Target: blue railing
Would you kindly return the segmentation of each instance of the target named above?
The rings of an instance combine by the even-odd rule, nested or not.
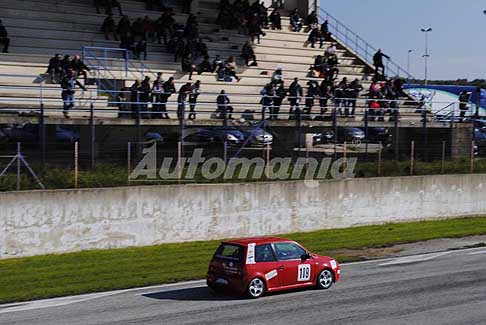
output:
[[[371,45],[361,37],[324,9],[320,8],[320,19],[328,21],[329,30],[335,38],[348,48],[353,51],[370,65],[373,66],[373,57],[377,50],[376,48]],[[390,59],[386,59],[385,65],[386,75],[389,77],[402,77],[408,79],[413,79],[413,76],[405,69]]]

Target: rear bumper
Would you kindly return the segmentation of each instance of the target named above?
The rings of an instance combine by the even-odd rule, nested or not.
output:
[[[246,290],[245,282],[241,279],[231,278],[213,273],[208,273],[206,280],[207,285],[212,288],[239,293],[244,293]]]

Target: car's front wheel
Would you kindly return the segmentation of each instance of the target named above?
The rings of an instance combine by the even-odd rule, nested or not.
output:
[[[263,280],[259,278],[255,278],[250,281],[250,282],[247,289],[247,294],[249,298],[255,299],[259,298],[264,295],[264,294],[266,290],[266,286]]]
[[[320,289],[329,289],[332,285],[334,281],[334,277],[333,272],[327,269],[323,269],[319,274],[317,278],[317,288]]]

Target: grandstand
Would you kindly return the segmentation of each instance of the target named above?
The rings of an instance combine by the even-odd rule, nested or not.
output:
[[[0,106],[11,111],[39,110],[39,98],[42,97],[47,117],[60,117],[61,100],[59,86],[41,82],[49,59],[56,53],[75,55],[84,53],[85,60],[93,70],[91,77],[97,80],[103,79],[116,80],[111,90],[118,90],[123,86],[130,86],[134,80],[146,75],[154,79],[157,72],[164,72],[164,79],[174,76],[177,88],[188,81],[188,75],[181,72],[180,63],[174,63],[173,55],[165,52],[165,46],[152,43],[148,46],[148,60],[142,62],[134,60],[125,63],[117,51],[101,49],[117,49],[120,42],[105,40],[100,28],[106,15],[96,13],[92,1],[86,0],[77,3],[53,0],[44,1],[30,0],[9,1],[0,0],[3,19],[12,40],[10,54],[0,54]],[[289,19],[283,17],[283,31],[267,30],[260,44],[255,44],[255,52],[259,63],[258,67],[245,67],[239,61],[239,74],[242,78],[241,83],[217,81],[214,74],[205,74],[192,78],[202,81],[202,95],[199,99],[199,108],[208,112],[215,109],[216,94],[223,88],[228,94],[236,111],[248,110],[260,111],[260,91],[269,80],[272,72],[278,67],[283,68],[286,85],[295,77],[299,77],[304,88],[308,80],[308,70],[316,55],[323,54],[323,49],[304,47],[307,33],[296,33],[289,31]],[[242,46],[248,37],[233,30],[221,30],[213,19],[218,16],[217,1],[202,1],[197,4],[202,35],[206,40],[212,59],[217,53],[223,58],[240,55]],[[373,68],[367,61],[349,48],[341,41],[337,39],[340,74],[339,78],[347,77],[349,81],[358,78],[366,90],[371,83]],[[73,117],[87,117],[90,103],[94,103],[95,118],[115,118],[118,112],[116,105],[108,105],[109,97],[97,95],[97,87],[93,84],[87,92],[78,92],[76,109],[72,112]],[[160,12],[146,10],[143,2],[121,0],[124,13],[132,19],[147,16],[156,20]],[[402,118],[420,118],[413,115],[416,105],[401,107]],[[180,13],[180,8],[176,7],[176,20],[182,24],[188,16]],[[201,120],[209,119],[210,113],[198,116]]]

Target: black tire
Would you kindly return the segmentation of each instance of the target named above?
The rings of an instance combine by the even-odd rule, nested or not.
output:
[[[263,296],[266,292],[266,285],[264,281],[262,279],[258,278],[253,278],[249,283],[247,288],[246,293],[247,296],[252,299],[257,299]]]
[[[219,295],[223,293],[224,291],[224,289],[222,287],[214,285],[208,285],[208,286],[212,293],[217,294],[215,295]]]
[[[325,290],[330,289],[334,282],[334,272],[328,269],[324,269],[317,275],[316,284],[316,288],[318,289]]]

